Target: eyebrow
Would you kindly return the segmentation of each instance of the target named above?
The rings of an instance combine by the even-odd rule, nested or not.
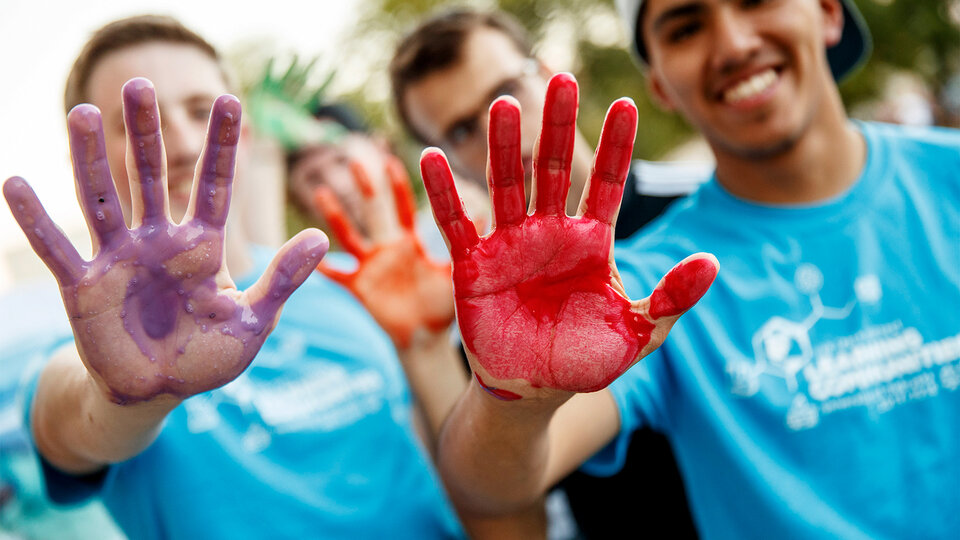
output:
[[[690,2],[692,3],[683,4],[666,10],[657,17],[653,24],[653,31],[659,31],[665,25],[674,20],[700,14],[705,11],[704,4],[697,2],[698,3]]]

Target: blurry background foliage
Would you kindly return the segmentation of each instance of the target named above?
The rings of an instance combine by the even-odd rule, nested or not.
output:
[[[628,41],[612,0],[483,0],[468,2],[429,0],[363,0],[354,30],[336,52],[321,59],[313,81],[319,85],[331,71],[337,72],[329,95],[358,107],[372,128],[386,135],[411,171],[416,171],[421,146],[410,139],[399,124],[391,101],[388,67],[396,43],[425,16],[457,6],[468,6],[478,9],[499,9],[514,15],[532,34],[535,54],[555,71],[572,71],[581,86],[579,126],[591,145],[596,143],[607,106],[621,96],[633,97],[639,109],[640,121],[635,149],[636,158],[664,159],[672,149],[694,138],[694,131],[679,116],[659,110],[649,97],[644,79],[627,52]],[[876,112],[892,86],[888,82],[905,75],[924,89],[933,100],[933,121],[940,125],[960,127],[960,0],[855,0],[873,35],[873,51],[867,63],[840,87],[850,115],[868,120],[881,116]],[[270,48],[255,44],[237,52],[254,56]],[[256,62],[244,79],[261,75],[263,62]],[[414,183],[420,195],[422,185]]]
[[[367,0],[363,6],[358,25],[349,41],[343,44],[344,61],[365,64],[369,75],[366,84],[349,90],[345,97],[364,111],[372,124],[386,133],[408,159],[418,157],[420,148],[409,140],[398,124],[390,100],[387,68],[395,43],[425,16],[452,6],[467,5],[480,9],[500,9],[513,15],[530,31],[535,43],[535,51],[553,70],[574,72],[581,86],[580,127],[588,141],[595,144],[609,103],[622,96],[630,96],[636,101],[641,118],[634,157],[650,159],[662,158],[667,152],[693,135],[693,130],[678,116],[658,110],[648,95],[643,77],[632,61],[626,49],[628,41],[611,0],[508,0],[461,3],[432,0]],[[882,97],[885,82],[890,74],[903,71],[911,72],[922,80],[933,95],[941,99],[950,80],[960,72],[960,0],[855,0],[874,36],[874,50],[867,64],[840,87],[849,110],[856,111],[857,106]],[[937,124],[957,125],[956,113],[937,108],[934,112]]]

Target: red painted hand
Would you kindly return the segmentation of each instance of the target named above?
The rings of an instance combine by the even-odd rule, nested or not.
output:
[[[482,385],[502,400],[554,393],[536,388],[585,393],[602,389],[662,342],[673,323],[707,291],[717,272],[717,262],[711,255],[697,254],[678,264],[647,299],[632,302],[626,297],[612,257],[613,227],[630,163],[637,122],[636,108],[628,98],[615,102],[608,112],[591,175],[576,218],[564,215],[573,149],[578,96],[576,81],[568,74],[555,75],[548,88],[538,149],[534,162],[534,193],[529,214],[525,204],[521,158],[519,106],[512,97],[501,98],[491,105],[489,135],[489,184],[496,228],[481,239],[462,209],[446,159],[439,150],[427,149],[421,159],[422,175],[436,218],[451,251],[458,323],[474,370]]]
[[[226,384],[245,370],[272,329],[284,301],[310,274],[329,246],[326,237],[317,230],[305,231],[286,244],[259,281],[245,292],[237,291],[223,263],[223,242],[240,128],[240,103],[232,96],[220,96],[213,105],[204,149],[194,182],[194,191],[185,216],[179,225],[170,221],[164,152],[155,92],[150,81],[134,78],[122,88],[133,205],[133,229],[126,228],[118,196],[108,169],[100,112],[91,105],[80,105],[69,112],[68,127],[79,201],[92,235],[95,257],[85,262],[43,209],[31,188],[21,178],[10,178],[2,189],[13,214],[35,250],[57,278],[82,361],[108,397],[119,403],[146,401],[165,393],[181,399]]]
[[[328,221],[333,233],[343,247],[358,260],[358,268],[352,273],[339,272],[323,262],[318,267],[323,273],[348,288],[363,304],[401,350],[410,346],[421,330],[426,336],[443,331],[454,321],[454,311],[450,265],[433,261],[429,259],[414,229],[415,204],[409,181],[402,164],[397,158],[390,158],[386,167],[399,223],[390,223],[391,213],[374,211],[367,223],[371,241],[364,239],[350,222],[332,191],[324,186],[318,188],[315,202]],[[353,167],[359,190],[371,209],[382,208],[391,195],[384,189],[376,189],[359,164]]]

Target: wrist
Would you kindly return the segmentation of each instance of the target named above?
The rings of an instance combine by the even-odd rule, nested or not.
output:
[[[554,411],[571,398],[576,392],[554,389],[555,388],[533,386],[530,382],[524,379],[511,379],[507,380],[494,378],[477,360],[473,360],[471,364],[473,371],[471,384],[472,388],[486,394],[488,399],[510,405],[521,405],[525,408],[536,409],[542,409],[546,411]]]
[[[402,362],[425,362],[432,361],[436,362],[456,356],[456,348],[451,340],[448,328],[436,331],[421,328],[416,330],[405,345],[395,343],[398,356]]]
[[[118,397],[116,393],[89,371],[85,380],[88,410],[101,412],[109,415],[136,416],[148,421],[152,420],[161,421],[182,402],[183,398],[169,394],[161,394],[145,401],[126,401]]]
[[[573,394],[565,392],[560,392],[549,389],[536,389],[531,392],[521,394],[508,390],[488,385],[482,374],[475,372],[469,384],[468,392],[472,400],[487,413],[505,417],[511,422],[531,422],[535,424],[548,424],[553,415]]]

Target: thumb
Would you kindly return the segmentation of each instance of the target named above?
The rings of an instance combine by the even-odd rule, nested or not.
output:
[[[661,280],[649,298],[648,315],[655,322],[664,317],[678,317],[695,305],[711,286],[719,271],[719,264],[717,260],[712,254],[704,253],[698,253],[688,257],[672,268]]]
[[[712,254],[698,253],[688,257],[673,267],[660,281],[650,296],[634,303],[633,310],[645,314],[654,326],[649,340],[644,346],[641,357],[645,356],[662,344],[669,332],[680,316],[694,306],[712,285],[719,271],[719,263]]]
[[[302,231],[283,245],[259,280],[244,293],[253,316],[262,323],[272,325],[283,305],[292,293],[309,277],[329,248],[329,241],[324,233],[316,229],[307,229]]]

